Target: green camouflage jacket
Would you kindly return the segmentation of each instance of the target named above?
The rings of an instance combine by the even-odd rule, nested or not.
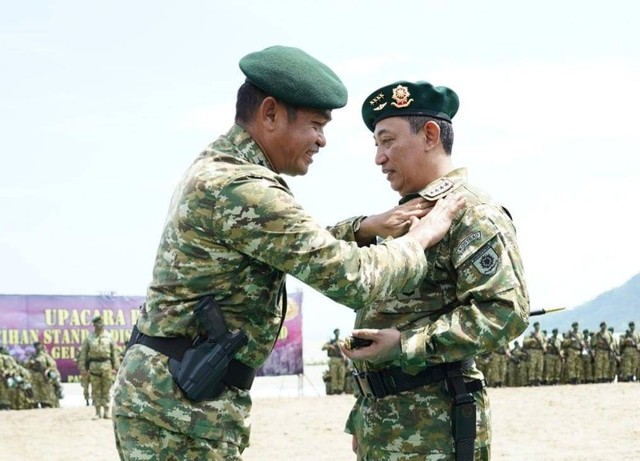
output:
[[[431,365],[461,360],[506,346],[526,329],[528,323],[529,301],[514,225],[504,209],[485,193],[469,185],[465,169],[457,169],[428,185],[419,194],[432,202],[454,191],[466,198],[466,205],[455,218],[450,230],[443,240],[425,252],[429,266],[427,275],[419,287],[373,302],[357,312],[355,328],[398,328],[401,332],[402,355],[392,362],[375,365],[369,362],[353,361],[359,371],[399,366],[406,372],[414,374]],[[434,384],[381,399],[358,398],[347,423],[347,432],[357,435],[365,459],[413,460],[409,454],[435,457],[453,452],[450,415],[451,399],[441,384]],[[488,404],[485,390],[476,393],[478,407],[476,447],[486,445],[490,439]],[[481,372],[475,368],[466,373],[465,378],[482,378]]]

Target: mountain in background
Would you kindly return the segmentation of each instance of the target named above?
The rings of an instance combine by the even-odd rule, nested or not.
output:
[[[568,331],[574,321],[579,321],[580,332],[586,328],[592,331],[598,331],[601,322],[605,321],[608,327],[614,327],[614,333],[624,334],[630,320],[636,321],[636,330],[640,329],[640,273],[634,276],[623,285],[603,293],[595,298],[572,309],[530,318],[530,325],[539,320],[542,331],[546,330],[549,335],[553,328],[558,328],[560,333]],[[534,306],[532,310],[538,309]]]

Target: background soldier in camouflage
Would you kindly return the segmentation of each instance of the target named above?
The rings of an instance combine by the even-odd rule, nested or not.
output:
[[[609,382],[609,363],[610,357],[613,352],[613,336],[607,329],[605,322],[601,322],[599,331],[594,334],[591,340],[591,346],[594,353],[594,382],[600,383]]]
[[[491,352],[487,377],[488,385],[492,387],[501,387],[506,385],[507,372],[510,355],[509,345],[505,345]]]
[[[620,378],[621,380],[630,382],[637,379],[638,360],[640,353],[640,334],[635,329],[635,324],[632,320],[629,324],[629,328],[626,332],[620,343],[621,351],[621,369]]]
[[[443,236],[463,201],[452,197],[442,201],[422,220],[427,211],[420,203],[392,210],[385,216],[388,227],[410,228],[407,236],[367,249],[340,239],[353,238],[363,220],[336,225],[333,235],[314,221],[294,199],[282,175],[306,175],[313,156],[326,144],[324,128],[331,119],[331,110],[347,104],[347,90],[330,68],[297,48],[276,46],[244,56],[239,64],[247,79],[238,92],[235,123],[227,133],[208,146],[189,168],[175,192],[158,249],[151,283],[137,322],[137,331],[119,369],[114,390],[114,425],[118,451],[122,460],[239,460],[249,441],[250,389],[254,371],[264,363],[277,339],[284,312],[286,274],[291,274],[330,298],[356,309],[399,291],[412,292],[430,269],[423,251]],[[213,295],[231,332],[244,332],[249,342],[234,355],[219,387],[219,395],[199,401],[191,400],[178,388],[169,370],[169,354],[176,354],[158,344],[184,344],[206,333],[193,311],[199,300],[204,296]]]
[[[547,350],[545,356],[545,383],[552,385],[559,384],[561,379],[563,357],[564,353],[562,349],[562,341],[558,334],[559,330],[557,328],[553,328],[551,337],[547,341]]]
[[[340,329],[334,329],[334,338],[333,338],[322,346],[322,350],[326,351],[329,358],[329,384],[330,394],[340,394],[344,393],[346,373],[346,360],[340,348]]]
[[[567,333],[562,346],[565,353],[566,361],[566,377],[568,382],[572,384],[577,384],[583,379],[583,372],[582,353],[587,347],[586,343],[581,332],[579,330],[579,326],[578,322],[572,322],[572,329]]]
[[[533,324],[534,329],[523,341],[523,348],[527,353],[528,359],[527,363],[528,369],[528,382],[530,386],[540,386],[543,377],[544,355],[546,352],[546,339],[540,330],[540,325],[538,321]]]
[[[584,329],[582,334],[585,342],[585,347],[582,351],[582,382],[587,383],[594,383],[594,367],[595,355],[591,346],[592,337],[593,335],[588,329]]]
[[[11,403],[9,391],[9,387],[11,382],[10,378],[12,374],[12,368],[14,361],[9,352],[3,345],[0,345],[0,410],[7,410],[11,408]]]
[[[82,365],[82,371],[88,372],[90,378],[91,392],[91,399],[96,412],[94,419],[105,418],[109,418],[110,389],[113,383],[113,377],[114,373],[117,368],[117,360],[115,348],[115,343],[110,333],[104,329],[104,324],[101,317],[95,316],[92,321],[94,328],[94,333],[89,335],[83,343],[81,349],[80,358],[79,360]]]
[[[403,198],[401,203],[418,195],[430,203],[455,192],[466,197],[466,205],[458,214],[444,240],[425,252],[432,269],[419,286],[370,303],[357,311],[354,335],[378,341],[371,346],[346,352],[361,375],[359,382],[362,390],[347,422],[346,430],[353,435],[353,446],[359,460],[454,460],[455,452],[466,459],[489,460],[490,454],[489,403],[482,375],[473,362],[473,357],[506,346],[526,329],[529,312],[529,301],[513,223],[505,210],[485,193],[467,183],[467,169],[455,169],[451,160],[453,129],[451,120],[458,110],[458,97],[452,90],[427,83],[401,81],[375,90],[362,104],[364,124],[373,132],[377,148],[375,161],[392,186]],[[478,434],[457,444],[452,434],[452,397],[460,393],[471,393],[476,405],[465,405],[463,414],[457,408],[458,426]],[[381,355],[378,343],[395,345],[394,353]],[[372,384],[387,383],[379,391]],[[372,242],[360,239],[360,244],[367,245]]]
[[[61,392],[61,386],[59,380],[59,373],[55,359],[44,350],[44,348],[40,342],[34,342],[35,353],[28,360],[26,366],[31,372],[33,391],[34,394],[33,399],[35,404],[43,408],[54,407],[56,408],[60,406],[59,401],[59,396]]]

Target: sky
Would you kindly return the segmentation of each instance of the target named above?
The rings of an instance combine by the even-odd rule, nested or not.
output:
[[[399,198],[374,162],[374,143],[360,116],[361,103],[373,90],[399,80],[424,80],[454,89],[462,100],[454,121],[455,139],[453,159],[456,166],[469,168],[469,179],[511,210],[517,228],[532,308],[574,307],[620,285],[640,271],[638,241],[640,83],[640,3],[632,1],[475,1],[437,2],[429,0],[387,1],[134,1],[1,1],[0,5],[0,294],[90,294],[145,295],[171,192],[184,171],[203,148],[232,126],[237,89],[245,79],[237,64],[243,55],[275,44],[299,47],[332,67],[349,89],[349,104],[335,112],[325,132],[328,140],[305,177],[286,178],[298,201],[324,226],[351,216],[372,214],[392,208]],[[292,278],[288,290],[303,290],[304,335],[309,339],[328,339],[336,326],[345,334],[352,328],[353,313]]]

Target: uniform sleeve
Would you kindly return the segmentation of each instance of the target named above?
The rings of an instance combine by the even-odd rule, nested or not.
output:
[[[352,242],[356,241],[355,234],[356,229],[360,226],[361,221],[365,219],[365,216],[357,216],[359,217],[354,217],[343,220],[332,226],[327,227],[327,229],[331,234],[334,238],[347,241]]]
[[[402,333],[402,366],[408,370],[423,368],[425,361],[432,364],[459,360],[497,349],[520,335],[528,327],[529,303],[524,276],[524,272],[515,237],[515,229],[504,213],[489,205],[476,205],[466,209],[449,233],[448,245],[439,245],[427,251],[437,251],[439,246],[449,253],[451,266],[454,273],[457,306],[427,326],[408,330]]]
[[[337,239],[328,231],[320,226],[299,206],[285,186],[271,179],[258,177],[237,178],[218,190],[210,216],[200,222],[203,227],[211,227],[214,235],[228,246],[277,270],[290,274],[334,300],[356,309],[378,298],[387,296],[399,290],[411,291],[419,284],[427,270],[427,262],[420,244],[404,239],[396,239],[375,247],[358,248],[356,243]]]

